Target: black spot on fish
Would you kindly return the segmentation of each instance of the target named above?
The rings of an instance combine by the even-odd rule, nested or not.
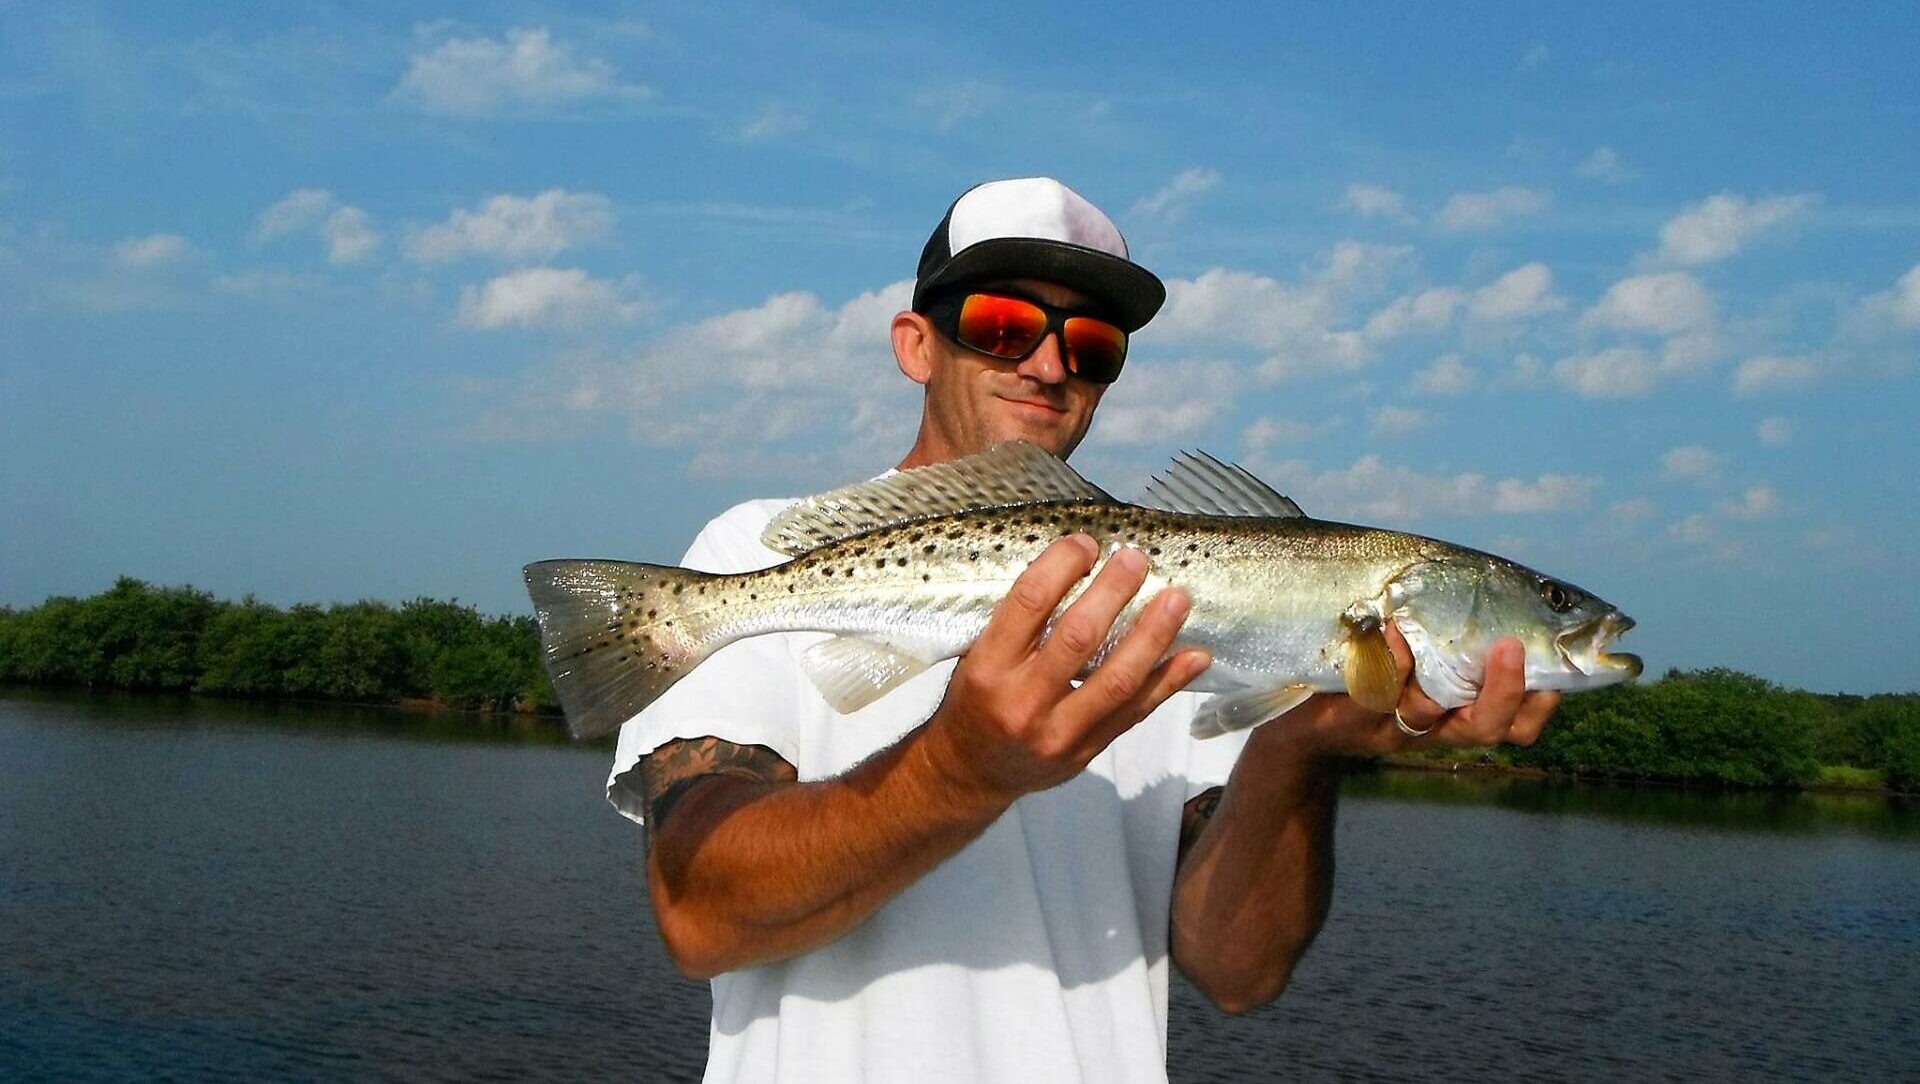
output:
[[[908,557],[897,557],[896,562],[897,566],[904,567],[908,565],[909,561]]]

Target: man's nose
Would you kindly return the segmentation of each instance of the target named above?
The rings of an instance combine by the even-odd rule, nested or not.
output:
[[[1055,384],[1064,382],[1069,374],[1064,362],[1060,334],[1056,331],[1050,331],[1035,350],[1017,367],[1016,372],[1042,383]]]

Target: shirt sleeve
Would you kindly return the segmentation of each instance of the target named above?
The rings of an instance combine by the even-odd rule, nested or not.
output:
[[[765,745],[796,766],[799,762],[799,722],[796,709],[804,680],[785,634],[749,637],[724,647],[677,682],[667,692],[621,727],[606,794],[619,813],[638,823],[643,821],[644,797],[637,768],[642,758],[669,741],[714,736],[733,743]],[[760,544],[759,534],[772,515],[788,502],[756,501],[737,506],[708,524],[696,538],[681,561],[683,567],[714,573],[738,573],[771,566],[788,558]]]

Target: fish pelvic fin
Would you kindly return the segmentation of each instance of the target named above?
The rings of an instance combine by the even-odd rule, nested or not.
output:
[[[1349,622],[1343,645],[1341,671],[1348,694],[1356,703],[1370,711],[1384,713],[1393,711],[1399,700],[1401,684],[1396,664],[1382,624],[1376,619],[1362,623]]]
[[[819,643],[802,653],[799,664],[826,701],[840,713],[852,713],[872,703],[927,669],[930,662],[884,643],[862,637],[840,636]]]
[[[668,688],[727,641],[707,636],[687,616],[682,594],[720,576],[674,567],[604,560],[550,560],[527,565],[523,571],[541,634],[542,659],[574,738],[589,739],[611,733],[663,694]]]
[[[1273,720],[1296,708],[1315,693],[1312,687],[1301,682],[1276,687],[1252,689],[1216,696],[1201,707],[1190,724],[1192,737],[1199,739],[1213,738],[1257,726]]]

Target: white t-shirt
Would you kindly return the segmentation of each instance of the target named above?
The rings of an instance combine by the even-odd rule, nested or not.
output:
[[[1225,781],[1246,733],[1196,742],[1187,732],[1197,695],[1181,692],[1103,751],[1084,773],[1063,785],[1022,798],[978,838],[892,899],[849,935],[794,959],[719,975],[713,982],[708,1082],[1080,1082],[1104,1084],[1166,1081],[1168,924],[1182,807],[1192,797]],[[795,633],[754,637],[725,647],[622,728],[607,796],[624,815],[639,821],[644,807],[636,766],[642,757],[667,741],[713,735],[734,743],[765,745],[794,765],[802,782],[841,774],[927,720],[944,693],[953,663],[942,663],[861,711],[841,716],[824,702],[798,668],[797,656],[824,635]],[[737,573],[786,560],[758,542],[762,528],[788,501],[762,500],[738,505],[707,525],[682,560],[686,568]]]

